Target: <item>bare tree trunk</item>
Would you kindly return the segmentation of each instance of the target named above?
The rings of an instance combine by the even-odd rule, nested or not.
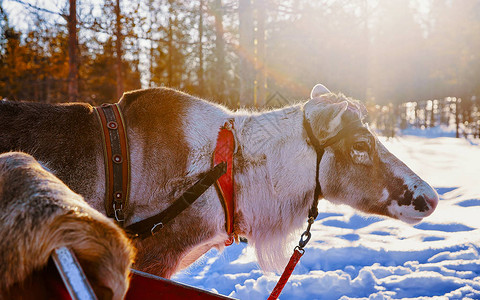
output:
[[[151,39],[150,42],[150,47],[149,68],[150,76],[149,83],[149,87],[153,87],[154,83],[154,75],[153,66],[154,68],[153,61],[153,56],[154,52],[153,43],[154,43]],[[151,35],[150,36],[151,38]]]
[[[435,125],[435,104],[436,100],[432,100],[432,105],[430,113],[430,118],[429,127],[434,127]]]
[[[253,104],[254,98],[254,71],[253,66],[254,56],[253,45],[254,47],[253,30],[253,10],[251,0],[239,0],[239,48],[238,52],[239,58],[239,71],[240,87],[239,100],[240,106],[247,106]]]
[[[156,12],[153,7],[153,0],[149,0],[148,3],[148,10],[149,10],[151,14],[149,19],[150,23],[149,22],[150,27],[147,33],[147,37],[150,38],[149,57],[149,76],[150,74],[149,80],[148,87],[153,87],[154,85],[154,51],[153,30],[153,24],[157,24],[157,17]]]
[[[173,78],[173,40],[172,17],[169,17],[168,44],[168,63],[167,68],[168,72],[167,76],[167,83],[169,87],[172,86]]]
[[[46,82],[45,89],[47,90],[45,91],[46,95],[45,100],[46,98],[46,103],[51,103],[51,83],[52,81],[50,77],[47,77]]]
[[[204,83],[204,71],[203,50],[203,16],[204,0],[200,0],[199,9],[199,25],[198,23],[199,31],[199,41],[198,48],[199,64],[197,76],[198,76],[198,83],[199,87],[198,91],[200,97],[204,95],[205,88]]]
[[[169,87],[172,86],[173,78],[173,31],[172,18],[170,15],[169,19],[168,40],[168,59],[167,72],[168,70],[167,79],[167,83]]]
[[[440,125],[445,124],[445,111],[444,113],[445,108],[444,103],[445,105],[445,101],[444,99],[440,99],[438,102],[438,112],[440,115]]]
[[[364,54],[363,65],[364,63],[363,78],[358,79],[361,83],[361,90],[363,91],[360,95],[366,102],[371,96],[371,92],[369,88],[370,84],[370,43],[370,33],[368,25],[370,17],[370,13],[368,4],[368,0],[364,0],[363,4],[364,8],[364,13],[365,15],[363,28],[364,42]]]
[[[428,118],[427,111],[427,101],[425,100],[426,101],[422,101],[423,118],[422,123],[423,121],[422,125],[424,129],[427,128],[427,116]]]
[[[257,69],[256,80],[257,84],[256,105],[258,107],[264,107],[266,104],[266,90],[267,86],[266,67],[266,56],[265,29],[266,7],[265,1],[256,1],[257,7],[257,21],[256,42],[257,48],[256,55]]]
[[[456,138],[459,138],[459,128],[460,120],[459,113],[460,105],[459,107],[460,98],[456,98],[455,101],[455,115],[456,133]]]
[[[169,22],[168,27],[169,25],[168,32],[168,57],[167,72],[168,70],[167,79],[167,83],[169,87],[171,87],[173,83],[173,16],[173,0],[169,0]]]
[[[416,127],[418,128],[419,126],[419,102],[415,102],[414,112],[414,116],[415,126]]]
[[[122,96],[124,91],[123,68],[123,52],[122,48],[123,37],[121,31],[121,21],[120,4],[120,0],[116,0],[115,6],[116,24],[116,31],[115,29],[116,41],[115,45],[116,47],[116,90],[117,100]]]
[[[68,90],[68,101],[73,102],[78,101],[78,70],[77,47],[77,31],[76,26],[77,22],[76,15],[76,0],[69,0],[69,9],[68,26],[69,40],[68,44],[69,60]]]
[[[215,38],[216,36],[215,45],[216,66],[215,79],[215,83],[217,87],[217,91],[216,95],[221,101],[225,101],[226,90],[225,79],[225,46],[223,34],[224,29],[223,26],[223,21],[222,0],[215,0]]]

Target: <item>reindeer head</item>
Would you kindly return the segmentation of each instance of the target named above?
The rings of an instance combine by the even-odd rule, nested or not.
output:
[[[413,224],[432,214],[438,202],[438,196],[434,189],[385,148],[368,127],[361,122],[367,113],[365,107],[357,101],[340,94],[333,94],[321,85],[316,85],[312,91],[311,98],[304,106],[305,118],[312,128],[313,134],[320,145],[327,143],[337,136],[341,129],[355,123],[358,124],[341,137],[325,148],[325,152],[320,163],[319,181],[325,198],[335,203],[347,204],[364,212],[388,216]]]

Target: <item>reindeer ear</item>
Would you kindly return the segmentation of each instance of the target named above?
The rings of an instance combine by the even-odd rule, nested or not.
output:
[[[324,94],[332,93],[324,85],[320,84],[316,84],[313,88],[311,92],[310,98],[312,99],[320,96]]]
[[[321,98],[316,98],[308,101],[305,105],[305,116],[307,120],[312,128],[314,134],[320,143],[324,142],[328,139],[336,135],[341,129],[342,116],[348,107],[348,102],[344,101],[336,103],[324,103]]]

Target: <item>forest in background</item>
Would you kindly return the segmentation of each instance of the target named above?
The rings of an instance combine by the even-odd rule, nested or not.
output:
[[[124,91],[157,86],[169,86],[234,108],[241,107],[272,107],[308,98],[310,89],[319,81],[334,91],[365,101],[377,121],[390,117],[375,117],[380,112],[394,113],[396,122],[400,124],[402,107],[409,101],[427,114],[427,103],[431,102],[431,110],[440,109],[434,104],[453,99],[464,102],[459,108],[450,110],[460,123],[476,124],[479,129],[480,63],[480,0],[347,0],[237,0],[100,0],[0,0],[0,99],[41,101],[50,103],[80,101],[95,104],[117,101]]]

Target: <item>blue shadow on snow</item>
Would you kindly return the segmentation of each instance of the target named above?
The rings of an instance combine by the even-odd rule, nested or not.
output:
[[[468,199],[470,200],[465,200],[458,203],[456,205],[463,207],[469,207],[476,206],[480,206],[480,199]]]
[[[455,232],[470,231],[476,229],[465,225],[456,223],[448,224],[436,224],[425,222],[414,226],[415,228],[423,230],[437,231],[450,232]]]
[[[444,194],[452,191],[457,189],[459,187],[441,187],[439,188],[435,188],[435,189],[440,196],[444,195]]]
[[[424,237],[423,240],[423,242],[437,241],[444,240],[446,239],[442,237],[428,236],[429,237]]]
[[[317,217],[316,220],[320,220],[330,217],[339,216],[343,216],[343,214],[337,213],[321,212],[320,212]]]
[[[372,224],[383,220],[381,218],[373,217],[364,218],[364,217],[354,214],[347,222],[338,220],[325,220],[322,224],[327,226],[343,228],[352,229],[358,229],[366,227]]]
[[[346,240],[351,241],[356,241],[360,239],[360,236],[357,234],[347,234],[343,235],[338,235],[338,237],[339,237]]]
[[[372,234],[382,236],[387,236],[392,235],[391,233],[384,231],[373,231],[369,234]]]

